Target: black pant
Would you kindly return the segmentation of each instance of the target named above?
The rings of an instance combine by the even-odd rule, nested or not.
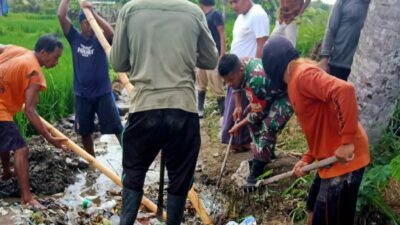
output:
[[[313,213],[312,225],[353,225],[356,211],[356,206],[359,187],[361,183],[364,171],[364,167],[353,172],[336,177],[325,179],[321,179],[317,173],[309,192],[307,203],[307,210]]]
[[[197,113],[191,113],[176,109],[161,109],[140,112],[131,114],[122,136],[123,150],[123,186],[136,191],[142,191],[146,173],[149,167],[161,149],[164,151],[166,165],[170,182],[169,184],[168,193],[179,196],[186,195],[192,184],[195,167],[199,152],[201,139],[200,138],[200,130],[199,119]]]
[[[340,67],[334,66],[329,64],[329,70],[331,71],[328,73],[336,77],[345,81],[347,81],[348,78],[350,74],[351,70],[347,68]]]

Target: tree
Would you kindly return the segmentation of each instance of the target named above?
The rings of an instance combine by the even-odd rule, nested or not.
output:
[[[387,127],[394,113],[396,106],[400,99],[400,27],[399,23],[400,19],[400,0],[371,0],[369,7],[368,14],[361,34],[359,43],[351,69],[352,73],[349,80],[354,83],[357,90],[357,94],[360,111],[360,119],[368,134],[371,144],[375,144],[380,139],[383,129]]]

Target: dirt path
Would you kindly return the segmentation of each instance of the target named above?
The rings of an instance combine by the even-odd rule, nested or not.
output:
[[[253,215],[257,220],[257,224],[291,224],[291,220],[289,214],[296,206],[297,202],[292,200],[285,200],[280,196],[281,192],[289,187],[293,183],[294,179],[276,184],[271,185],[270,189],[246,195],[242,195],[242,190],[235,185],[231,178],[232,174],[237,170],[241,162],[252,158],[250,151],[242,153],[229,153],[228,159],[221,183],[220,191],[225,195],[226,199],[225,206],[226,210],[223,214],[219,224],[225,224],[230,220],[237,221],[247,215]],[[196,174],[197,180],[205,184],[214,186],[218,178],[224,156],[227,146],[220,143],[218,138],[211,136],[215,134],[215,127],[216,119],[210,118],[202,122],[201,127],[202,144],[198,163],[202,169]],[[298,159],[292,156],[278,152],[278,159],[267,166],[267,170],[272,169],[274,175],[291,170],[293,166]]]

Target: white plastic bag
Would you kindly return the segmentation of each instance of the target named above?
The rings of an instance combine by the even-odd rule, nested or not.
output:
[[[239,225],[257,225],[255,217],[251,216],[249,216],[245,218]]]
[[[226,225],[239,225],[239,224],[233,221],[229,221]]]

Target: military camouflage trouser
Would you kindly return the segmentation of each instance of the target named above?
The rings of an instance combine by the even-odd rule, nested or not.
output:
[[[293,110],[290,103],[287,95],[282,96],[282,97],[275,99],[270,108],[268,116],[260,123],[254,124],[250,124],[249,128],[251,135],[253,144],[252,151],[254,158],[262,161],[269,162],[271,157],[271,155],[274,151],[278,132],[282,130],[287,122],[290,118],[293,113]]]

